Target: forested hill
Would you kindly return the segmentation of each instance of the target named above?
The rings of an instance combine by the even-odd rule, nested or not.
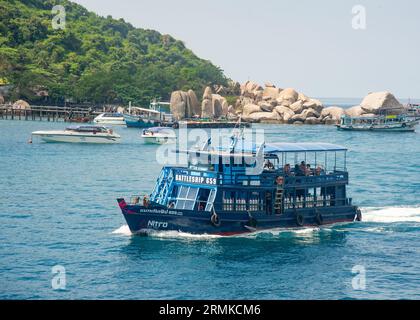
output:
[[[13,85],[12,98],[23,98],[34,102],[48,100],[48,102],[62,102],[65,98],[80,102],[109,103],[132,103],[147,105],[151,98],[160,97],[167,100],[174,89],[193,89],[200,93],[206,85],[217,84],[226,85],[226,79],[222,70],[208,61],[199,58],[181,42],[168,35],[163,35],[156,31],[135,28],[122,19],[118,20],[109,17],[101,17],[70,1],[44,0],[0,0],[0,84],[9,84]],[[66,10],[66,24],[64,30],[52,28],[52,19],[56,15],[50,11],[56,4],[63,5]],[[48,91],[48,98],[40,97],[43,91]]]

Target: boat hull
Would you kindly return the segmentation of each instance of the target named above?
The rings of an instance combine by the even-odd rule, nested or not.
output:
[[[176,137],[166,137],[148,136],[143,136],[142,134],[142,137],[144,141],[144,143],[149,144],[158,144],[160,145],[165,144],[176,143]]]
[[[143,119],[139,117],[124,115],[125,123],[127,127],[132,128],[148,128],[158,126],[160,125],[160,121],[155,120]]]
[[[357,207],[353,206],[334,207],[326,208],[311,208],[295,210],[290,210],[281,215],[261,215],[253,217],[254,223],[250,223],[250,216],[246,213],[235,213],[229,212],[225,214],[221,213],[218,214],[219,222],[216,226],[212,221],[212,213],[208,212],[199,212],[178,210],[161,208],[150,208],[138,205],[127,205],[123,199],[118,200],[123,215],[130,229],[133,234],[146,234],[155,231],[176,231],[194,234],[204,234],[228,236],[280,228],[301,228],[335,224],[338,223],[349,223],[354,222],[357,218]],[[298,222],[297,215],[303,217],[303,221]],[[318,220],[321,215],[322,221]]]
[[[120,137],[116,136],[104,135],[100,135],[98,134],[94,136],[83,135],[61,134],[51,134],[33,133],[33,136],[37,136],[45,142],[52,143],[65,143],[98,144],[111,144],[120,143]]]
[[[400,127],[386,128],[374,128],[368,127],[364,128],[360,127],[351,127],[337,126],[338,130],[343,131],[360,131],[379,132],[415,132],[415,127],[413,126]]]
[[[105,125],[122,126],[126,125],[126,124],[125,120],[121,119],[123,120],[117,119],[113,120],[109,119],[110,120],[104,119],[95,119],[94,122],[96,124]]]

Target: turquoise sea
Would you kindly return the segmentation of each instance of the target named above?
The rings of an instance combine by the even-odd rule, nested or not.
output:
[[[67,125],[63,123],[0,120],[0,299],[420,299],[420,126],[417,133],[378,133],[338,132],[334,126],[257,125],[266,131],[266,141],[313,142],[318,141],[335,143],[349,147],[348,167],[351,181],[350,194],[354,202],[362,208],[365,222],[315,229],[263,232],[247,236],[224,238],[173,233],[144,237],[131,236],[115,201],[116,197],[150,193],[161,167],[155,160],[156,146],[143,144],[137,129],[114,128],[124,138],[121,145],[95,145],[49,144],[35,140],[33,144],[26,143],[32,131],[47,129],[61,129]],[[58,265],[65,267],[65,288],[55,290],[52,285],[57,275],[51,269]]]

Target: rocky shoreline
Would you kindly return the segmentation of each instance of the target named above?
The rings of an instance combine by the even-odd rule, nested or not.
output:
[[[359,105],[346,109],[336,106],[325,107],[321,101],[307,96],[291,88],[281,89],[270,83],[266,83],[263,87],[253,81],[248,81],[241,85],[237,83],[232,85],[232,89],[217,88],[217,92],[226,92],[235,90],[238,94],[234,105],[229,105],[226,98],[217,93],[213,94],[212,88],[206,87],[201,103],[199,102],[195,93],[191,89],[187,92],[179,91],[173,92],[171,96],[171,111],[174,115],[175,119],[180,120],[193,117],[210,119],[214,120],[221,119],[237,120],[240,116],[244,122],[259,123],[292,124],[300,124],[317,125],[321,124],[330,125],[337,124],[343,115],[354,116],[373,116],[387,110],[396,114],[404,112],[405,108],[390,92],[377,92],[368,94]]]

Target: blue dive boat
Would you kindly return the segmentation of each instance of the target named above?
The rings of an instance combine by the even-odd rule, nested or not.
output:
[[[243,140],[232,138],[232,145],[224,149],[211,146],[211,140],[200,150],[177,151],[188,155],[188,167],[164,167],[150,196],[133,196],[128,204],[122,197],[117,201],[131,231],[135,234],[146,234],[152,231],[177,231],[198,234],[232,235],[276,228],[296,228],[310,226],[318,226],[343,222],[361,221],[362,217],[360,211],[347,196],[346,190],[349,180],[346,168],[346,148],[328,143],[280,143],[255,145],[247,145]],[[319,166],[319,160],[325,164]]]

